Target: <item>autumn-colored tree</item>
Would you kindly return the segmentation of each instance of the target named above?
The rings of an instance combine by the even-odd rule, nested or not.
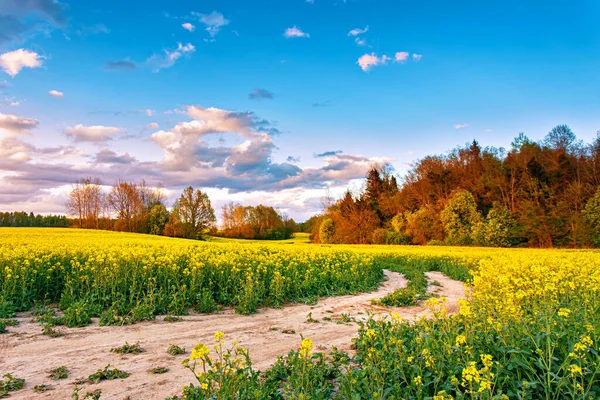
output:
[[[66,205],[68,213],[76,217],[80,228],[95,229],[99,229],[99,221],[100,215],[105,206],[106,198],[102,190],[102,181],[98,178],[88,177],[75,183],[72,188]]]
[[[174,232],[181,232],[183,237],[193,239],[198,239],[209,229],[215,224],[216,220],[215,214],[208,195],[198,189],[194,190],[192,186],[188,186],[183,192],[174,205],[172,212],[174,216],[173,220],[175,224],[180,224],[180,228],[174,228]]]

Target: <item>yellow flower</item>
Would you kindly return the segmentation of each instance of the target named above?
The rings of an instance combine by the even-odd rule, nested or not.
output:
[[[197,344],[192,351],[190,358],[190,360],[202,359],[206,357],[210,352],[209,348],[206,345],[202,344]]]
[[[558,312],[558,316],[563,317],[567,317],[571,314],[571,310],[567,308],[560,308]]]
[[[222,344],[224,341],[225,335],[223,332],[219,331],[217,331],[214,335],[214,341],[217,343]]]
[[[302,356],[309,356],[313,348],[313,341],[309,338],[304,338],[301,343],[300,349],[299,351]]]
[[[419,376],[413,378],[413,381],[415,385],[420,386],[422,383],[422,378],[419,374]]]

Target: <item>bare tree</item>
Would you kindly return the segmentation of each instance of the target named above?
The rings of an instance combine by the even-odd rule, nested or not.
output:
[[[102,189],[102,181],[98,178],[89,177],[76,182],[73,186],[66,204],[68,213],[77,217],[80,228],[99,229],[99,217],[104,205],[106,199]]]

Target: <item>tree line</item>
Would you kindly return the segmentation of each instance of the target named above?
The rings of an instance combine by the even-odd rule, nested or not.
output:
[[[222,229],[217,229],[215,213],[207,194],[190,186],[183,190],[171,209],[167,209],[165,192],[162,186],[150,187],[144,181],[138,182],[117,181],[107,193],[104,185],[99,178],[89,178],[80,180],[73,185],[66,205],[69,214],[75,217],[74,225],[80,228],[112,230],[197,239],[208,233],[233,238],[273,240],[290,238],[297,227],[296,223],[271,207],[260,205],[255,207],[232,203],[226,204],[222,210],[223,220]]]
[[[24,212],[0,212],[0,227],[69,227],[69,222],[66,216],[60,215],[42,215]]]
[[[244,206],[238,203],[230,202],[222,207],[222,227],[218,234],[225,237],[250,239],[269,240],[278,240],[291,238],[298,229],[296,222],[285,215],[278,212],[272,207],[262,205],[254,206]]]
[[[152,234],[194,239],[198,239],[204,234],[215,229],[216,217],[207,194],[190,186],[184,189],[170,211],[165,205],[166,197],[163,187],[150,187],[143,181],[138,183],[119,180],[113,185],[107,194],[104,190],[104,186],[100,179],[89,177],[81,180],[74,184],[70,193],[66,205],[68,213],[74,217],[75,226],[87,229],[99,229]]]
[[[431,155],[417,161],[400,183],[386,168],[374,167],[369,171],[364,188],[358,194],[347,191],[343,197],[327,205],[323,213],[304,223],[303,228],[311,230],[314,242],[329,243],[447,244],[456,245],[555,247],[583,247],[600,246],[600,132],[595,140],[587,145],[578,139],[567,125],[559,125],[554,128],[539,142],[532,141],[522,133],[512,142],[510,149],[489,147],[483,148],[476,141],[442,155]]]

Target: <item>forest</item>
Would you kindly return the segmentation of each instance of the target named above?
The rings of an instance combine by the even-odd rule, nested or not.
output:
[[[583,144],[567,125],[559,125],[554,128],[539,142],[532,141],[522,133],[515,138],[509,149],[489,147],[482,148],[477,141],[454,149],[446,154],[428,156],[414,163],[401,182],[384,166],[374,167],[369,171],[364,188],[357,193],[347,191],[341,199],[330,201],[322,215],[311,218],[304,226],[311,231],[313,241],[323,243],[339,243],[362,244],[373,243],[431,245],[472,245],[502,247],[600,247],[600,132],[592,144]]]

